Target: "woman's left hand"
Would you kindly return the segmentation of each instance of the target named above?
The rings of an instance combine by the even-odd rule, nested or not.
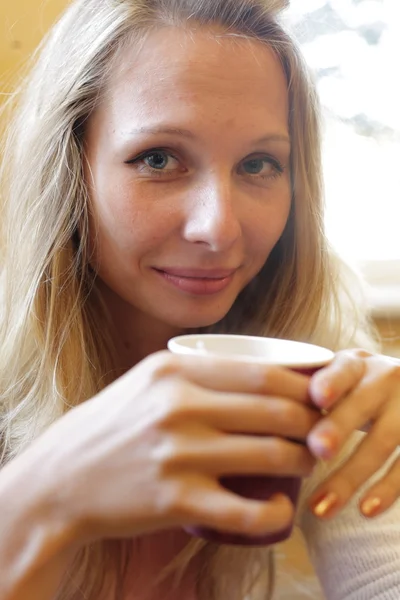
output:
[[[308,436],[307,443],[310,449],[316,457],[328,460],[336,456],[355,430],[364,430],[368,433],[353,453],[311,496],[309,504],[315,515],[321,517],[330,517],[337,513],[366,481],[383,466],[400,444],[400,361],[380,355],[373,355],[365,351],[356,349],[338,352],[331,364],[317,372],[312,378],[310,384],[310,394],[313,404],[327,411],[326,416],[315,425]],[[364,493],[360,501],[360,510],[366,517],[373,517],[389,508],[400,495],[400,458],[397,458],[384,476]]]

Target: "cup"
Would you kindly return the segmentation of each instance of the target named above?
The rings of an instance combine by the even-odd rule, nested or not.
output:
[[[331,361],[334,355],[330,350],[319,346],[296,341],[241,335],[219,334],[195,334],[175,337],[168,341],[168,349],[175,354],[203,355],[223,357],[244,362],[255,362],[260,364],[281,366],[306,375],[311,375]],[[259,500],[267,500],[276,493],[285,493],[296,509],[302,481],[300,477],[276,476],[238,476],[221,477],[220,482],[226,488],[243,497]],[[293,521],[288,527],[275,533],[261,536],[246,536],[218,531],[203,527],[190,527],[184,528],[189,534],[218,543],[248,546],[266,546],[280,542],[290,537],[294,525]]]

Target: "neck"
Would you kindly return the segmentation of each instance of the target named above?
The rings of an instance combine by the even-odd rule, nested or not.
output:
[[[99,280],[98,287],[109,312],[113,328],[112,334],[118,356],[117,360],[118,370],[121,374],[125,372],[149,355],[167,348],[168,340],[184,332],[169,325],[157,320],[143,312],[136,309],[118,296]]]

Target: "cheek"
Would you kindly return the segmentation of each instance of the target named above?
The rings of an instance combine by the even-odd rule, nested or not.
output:
[[[96,191],[92,192],[91,199],[90,238],[91,250],[99,270],[107,264],[112,263],[116,266],[124,262],[134,250],[137,235],[132,235],[135,230],[142,233],[143,229],[139,225],[141,218],[141,211],[132,203],[129,191],[119,184],[113,186],[111,180],[105,185],[97,185]]]
[[[257,257],[258,264],[264,264],[273,248],[279,240],[285,228],[290,212],[290,196],[288,194],[283,196],[279,201],[272,204],[261,205],[250,213],[246,228],[248,246],[254,258]]]
[[[125,185],[120,183],[113,188],[110,184],[98,194],[94,195],[92,202],[91,235],[91,245],[98,265],[110,264],[123,266],[125,264],[131,269],[133,264],[138,262],[142,256],[149,254],[160,246],[176,227],[176,219],[173,211],[164,211],[160,219],[160,203],[155,202],[154,198],[150,198],[133,184]]]

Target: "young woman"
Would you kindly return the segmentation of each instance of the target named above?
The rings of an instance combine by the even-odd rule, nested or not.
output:
[[[16,116],[8,131],[2,169],[1,438],[3,468],[0,472],[0,597],[4,600],[76,600],[242,599],[270,596],[270,548],[237,548],[191,539],[182,527],[195,524],[247,535],[274,533],[293,519],[293,506],[284,495],[264,503],[240,497],[220,486],[219,477],[232,473],[310,475],[318,458],[333,458],[368,420],[373,425],[358,447],[345,451],[345,463],[320,485],[318,474],[309,480],[310,497],[301,521],[328,599],[398,598],[400,583],[395,567],[400,558],[399,507],[387,510],[399,496],[399,463],[386,464],[400,441],[400,370],[392,360],[350,347],[373,347],[365,320],[345,293],[342,268],[328,247],[323,231],[318,105],[314,89],[295,44],[278,21],[285,2],[276,0],[75,0],[45,41],[23,88]],[[338,351],[333,363],[311,378],[281,369],[212,359],[171,356],[165,349],[168,339],[179,333],[199,330],[267,335],[319,343]],[[355,494],[367,482],[358,507]],[[369,478],[383,469],[373,485]]]

